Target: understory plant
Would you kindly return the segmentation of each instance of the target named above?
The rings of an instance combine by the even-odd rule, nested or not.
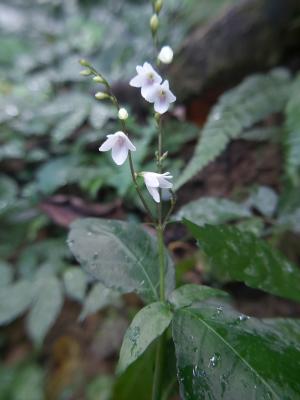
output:
[[[259,319],[242,314],[235,309],[229,294],[217,288],[193,284],[176,287],[173,262],[164,244],[164,232],[170,221],[183,223],[192,237],[196,239],[211,273],[221,281],[235,280],[244,282],[249,286],[296,301],[300,301],[300,270],[254,232],[235,225],[217,225],[206,216],[213,207],[222,207],[224,222],[243,217],[251,218],[251,204],[216,203],[207,199],[200,204],[192,204],[173,216],[176,200],[172,172],[164,170],[168,152],[164,147],[164,116],[176,99],[170,88],[168,80],[163,78],[159,69],[162,63],[172,62],[173,52],[167,45],[160,50],[158,42],[158,30],[163,0],[152,0],[153,14],[149,21],[155,50],[156,67],[144,59],[136,68],[136,75],[129,82],[153,108],[153,116],[157,129],[157,149],[154,155],[155,170],[140,171],[135,169],[134,156],[138,151],[127,127],[128,112],[120,103],[107,79],[89,61],[81,60],[82,74],[92,79],[103,88],[94,95],[100,101],[111,101],[120,122],[120,130],[109,134],[99,148],[100,153],[111,151],[112,160],[122,169],[128,162],[133,185],[149,221],[144,225],[132,222],[91,218],[77,220],[72,224],[68,240],[69,247],[84,270],[113,294],[136,293],[146,305],[134,317],[124,337],[117,369],[118,380],[136,379],[129,398],[168,400],[179,391],[181,398],[186,400],[213,399],[277,399],[294,400],[300,398],[300,321],[293,319]],[[197,171],[197,152],[200,148],[202,159],[200,169],[224,149],[231,136],[237,136],[242,129],[252,125],[256,121],[243,122],[243,111],[237,121],[230,115],[236,104],[225,99],[212,113],[211,126],[202,135],[196,153],[175,185],[179,187]],[[221,140],[211,141],[210,135],[214,135],[214,124],[221,119],[224,108],[228,119],[227,133]],[[265,82],[275,90],[289,78],[279,70]],[[271,196],[273,203],[261,207],[269,218],[276,208],[276,200]],[[253,86],[253,78],[251,83],[246,83],[233,97],[238,106],[239,95]],[[259,120],[268,111],[261,108],[255,111]],[[112,395],[118,400],[128,398],[123,392]],[[201,206],[203,223],[198,221]],[[274,105],[274,111],[282,105]],[[196,208],[199,214],[194,218]]]

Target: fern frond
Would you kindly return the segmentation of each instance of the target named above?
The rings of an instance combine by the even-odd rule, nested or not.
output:
[[[238,86],[222,95],[218,102],[213,108],[203,129],[193,157],[183,171],[174,188],[178,189],[209,163],[215,159],[226,147],[231,139],[235,139],[247,128],[260,121],[269,115],[283,110],[286,104],[290,90],[291,84],[291,80],[290,75],[287,70],[281,69],[276,69],[267,74],[260,74],[254,75],[246,79]]]

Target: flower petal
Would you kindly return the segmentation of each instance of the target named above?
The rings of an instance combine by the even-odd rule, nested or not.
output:
[[[117,143],[113,146],[112,151],[112,157],[114,161],[117,165],[121,165],[126,161],[128,154],[128,150],[127,146],[123,143],[121,144]]]
[[[169,90],[166,94],[167,101],[170,103],[172,103],[176,101],[176,96]]]
[[[145,80],[144,76],[140,75],[136,75],[135,77],[130,80],[129,85],[133,87],[143,87],[144,83],[145,85]]]
[[[149,186],[154,187],[159,187],[159,181],[157,177],[158,174],[150,172],[146,172],[145,174],[144,172],[144,180],[147,187]]]
[[[146,185],[147,188],[150,194],[154,200],[154,201],[158,203],[160,202],[160,198],[158,188],[151,187]]]
[[[99,151],[103,152],[111,150],[117,140],[117,137],[114,135],[107,135],[107,138],[105,142],[99,147]]]
[[[173,187],[173,184],[166,179],[162,177],[160,177],[159,180],[159,184],[160,188],[164,188],[167,189],[167,188],[169,189]]]
[[[153,84],[151,85],[146,85],[141,88],[141,93],[143,98],[147,101],[151,103],[154,103],[158,97],[159,84]]]
[[[169,106],[169,102],[168,101],[159,99],[160,100],[155,101],[154,105],[154,109],[157,113],[162,114],[163,114],[167,111],[168,111]]]
[[[126,140],[125,138],[127,147],[130,151],[136,151],[136,148],[127,136],[126,135]]]

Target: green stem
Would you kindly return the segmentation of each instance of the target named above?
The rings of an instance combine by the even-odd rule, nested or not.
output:
[[[152,400],[161,400],[162,384],[162,375],[163,369],[164,353],[165,337],[163,334],[159,339],[157,344],[154,375],[153,385]],[[165,260],[164,251],[163,232],[163,228],[160,223],[157,227],[158,252],[159,256],[159,267],[160,289],[160,299],[162,302],[165,301]],[[159,205],[161,206],[161,202]]]

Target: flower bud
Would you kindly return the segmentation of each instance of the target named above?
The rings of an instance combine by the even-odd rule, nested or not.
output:
[[[97,83],[104,83],[105,82],[103,78],[101,76],[97,75],[98,76],[93,77],[93,80]]]
[[[172,62],[173,58],[173,51],[171,47],[169,46],[164,46],[160,51],[158,57],[159,61],[160,61],[165,64],[169,64]]]
[[[84,59],[80,59],[82,60],[79,60],[80,65],[87,67],[90,67],[90,63],[86,60]]]
[[[120,120],[126,120],[128,117],[128,113],[126,109],[124,108],[120,108],[118,112],[118,116]]]
[[[98,92],[95,94],[95,98],[98,100],[102,100],[106,99],[110,97],[109,94],[102,92]]]
[[[168,151],[164,152],[163,154],[160,158],[160,162],[164,161],[167,157],[168,155]]]
[[[85,76],[90,76],[92,73],[93,72],[89,69],[84,70],[80,71],[80,75]]]
[[[153,35],[154,34],[157,32],[159,24],[159,20],[157,14],[153,14],[151,18],[150,19],[150,27]]]
[[[163,0],[156,0],[154,6],[155,11],[158,15],[159,14],[162,8],[163,4]]]

